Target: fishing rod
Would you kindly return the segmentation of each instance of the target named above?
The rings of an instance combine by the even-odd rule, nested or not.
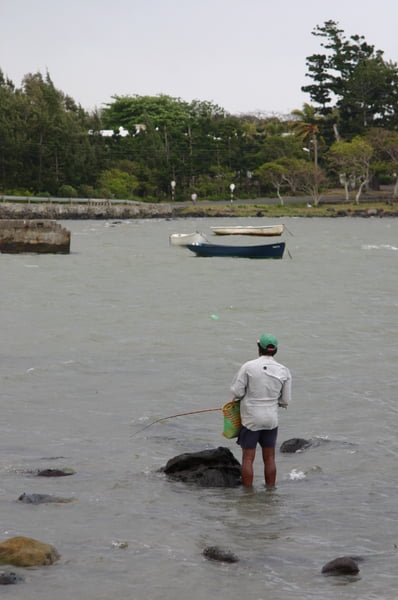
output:
[[[195,414],[203,413],[207,412],[218,411],[223,410],[223,406],[219,408],[212,408],[204,409],[193,411],[181,413],[160,418],[154,421],[142,428],[133,433],[132,433],[130,437],[132,437],[148,428],[157,423],[168,419]]]

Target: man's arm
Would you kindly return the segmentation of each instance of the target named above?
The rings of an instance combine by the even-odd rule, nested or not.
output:
[[[291,398],[291,376],[289,371],[288,373],[288,377],[283,383],[280,396],[278,402],[279,406],[287,409],[289,402],[290,404]]]

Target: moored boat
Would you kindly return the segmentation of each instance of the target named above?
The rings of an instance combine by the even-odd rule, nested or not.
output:
[[[246,226],[242,225],[234,226],[223,226],[211,227],[212,232],[217,235],[242,235],[265,236],[278,236],[282,234],[284,230],[284,224],[275,224],[277,225],[259,226]]]
[[[190,233],[174,233],[169,236],[170,245],[185,246],[188,244],[192,244],[206,242],[207,240],[206,236],[202,233],[197,231]]]
[[[273,244],[241,246],[237,245],[226,245],[205,243],[189,244],[188,243],[187,248],[198,256],[205,257],[232,257],[256,259],[282,259],[285,248],[285,243],[283,242]]]

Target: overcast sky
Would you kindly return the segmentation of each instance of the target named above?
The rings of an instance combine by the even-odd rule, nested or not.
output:
[[[306,75],[306,57],[321,51],[320,40],[311,34],[315,26],[330,20],[338,22],[346,37],[356,34],[364,35],[367,42],[384,51],[384,59],[398,62],[398,0],[173,0],[0,0],[0,69],[19,87],[25,74],[48,71],[56,87],[69,95],[86,109],[100,108],[111,100],[112,95],[151,95],[166,94],[189,102],[195,99],[214,102],[233,114],[252,112],[286,114],[311,99],[299,89],[311,81]]]

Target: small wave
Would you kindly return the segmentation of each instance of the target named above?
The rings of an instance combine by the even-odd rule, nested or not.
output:
[[[114,548],[124,549],[128,548],[128,542],[126,541],[118,541],[114,540],[111,542],[111,546]]]
[[[292,469],[292,470],[289,474],[289,479],[292,480],[301,480],[306,478],[306,476],[304,472],[296,469]]]
[[[369,244],[368,245],[364,245],[363,244],[362,249],[367,250],[384,250],[384,249],[396,251],[398,250],[398,247],[388,244],[373,245]]]

